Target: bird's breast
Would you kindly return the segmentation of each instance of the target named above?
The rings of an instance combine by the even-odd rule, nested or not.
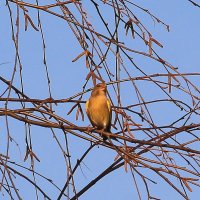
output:
[[[93,124],[94,125],[101,129],[106,129],[108,125],[110,119],[110,115],[107,103],[107,99],[106,96],[102,96],[104,95],[93,98],[90,98],[89,105],[89,109],[91,120]]]

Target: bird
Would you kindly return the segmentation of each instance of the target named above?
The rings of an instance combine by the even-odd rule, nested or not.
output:
[[[97,130],[101,130],[106,132],[110,132],[111,127],[112,113],[110,100],[107,97],[107,87],[105,83],[100,83],[96,85],[91,93],[91,95],[87,102],[86,103],[85,107],[87,115],[93,127],[97,128]],[[104,141],[108,138],[105,136],[103,136],[103,139]]]

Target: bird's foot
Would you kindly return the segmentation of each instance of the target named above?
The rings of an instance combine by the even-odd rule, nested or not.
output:
[[[100,134],[103,139],[103,141],[105,141],[109,138],[104,134],[104,129],[102,129],[100,133]]]

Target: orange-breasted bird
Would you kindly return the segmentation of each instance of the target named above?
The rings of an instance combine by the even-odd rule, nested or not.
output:
[[[107,88],[105,83],[98,83],[94,88],[89,99],[86,103],[86,112],[91,123],[91,124],[99,130],[110,132],[111,126],[111,121],[112,115],[111,104],[109,100],[106,95],[107,91]],[[105,140],[108,138],[105,136],[104,135],[103,140]]]

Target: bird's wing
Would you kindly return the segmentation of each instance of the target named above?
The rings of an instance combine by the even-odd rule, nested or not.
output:
[[[86,112],[88,116],[89,111],[88,113],[88,110],[89,100],[88,100],[85,105]]]
[[[111,109],[111,104],[109,100],[107,100],[107,104],[109,112],[113,111]]]
[[[112,118],[112,113],[111,104],[110,100],[107,100],[107,104],[109,112],[109,119],[108,126],[109,124],[108,129],[110,132]]]
[[[91,106],[90,104],[90,109],[89,108],[89,100],[88,100],[85,105],[85,109],[88,117],[92,125],[95,126],[95,124],[91,117],[92,117],[91,115],[91,111],[90,113]]]

